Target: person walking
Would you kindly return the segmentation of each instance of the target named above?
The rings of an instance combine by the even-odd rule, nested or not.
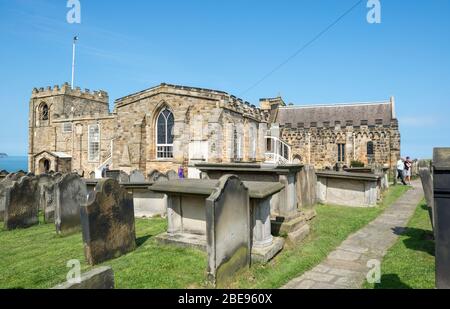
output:
[[[405,167],[404,168],[405,179],[408,185],[411,185],[411,178],[412,162],[410,158],[411,157],[407,157],[404,164]]]
[[[405,163],[403,159],[404,158],[400,158],[397,162],[397,179],[400,179],[403,185],[407,185],[405,181],[404,175]]]
[[[109,164],[107,164],[102,170],[101,175],[102,173],[102,178],[107,178],[107,173],[109,170]]]
[[[184,171],[184,167],[183,166],[179,166],[178,171],[178,178],[180,179],[184,179],[185,177]]]

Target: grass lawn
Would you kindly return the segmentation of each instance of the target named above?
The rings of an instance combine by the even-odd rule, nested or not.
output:
[[[375,218],[389,205],[405,192],[409,187],[397,186],[389,190],[380,206],[375,208],[353,208],[321,205],[317,207],[317,217],[311,222],[311,234],[296,248],[287,248],[267,265],[255,265],[250,269],[239,274],[229,287],[236,288],[277,288],[318,264],[350,234],[361,228]],[[83,272],[90,268],[85,262],[81,233],[63,238],[56,235],[54,225],[41,225],[24,230],[6,231],[0,230],[0,288],[49,288],[65,281],[68,270],[66,263],[72,259],[78,259],[81,263]],[[114,268],[116,288],[206,288],[206,253],[192,249],[185,249],[172,246],[158,245],[152,237],[166,230],[166,220],[162,219],[141,220],[137,218],[136,223],[138,249],[126,255],[103,263]]]
[[[0,288],[49,288],[65,281],[68,270],[66,263],[72,259],[78,259],[81,263],[83,271],[89,268],[85,262],[81,233],[63,238],[56,235],[54,225],[40,225],[28,229],[12,231],[10,232],[0,231]],[[166,220],[162,219],[143,220],[137,219],[136,224],[137,250],[119,258],[105,262],[104,264],[113,267],[117,288],[170,288],[203,287],[206,276],[206,254],[196,250],[191,250],[170,246],[160,246],[151,237],[166,230]]]
[[[382,274],[381,283],[375,285],[366,283],[365,288],[388,289],[406,289],[410,288],[419,289],[431,289],[435,288],[435,271],[434,242],[432,239],[432,229],[427,207],[425,201],[422,201],[408,225],[406,229],[399,238],[395,245],[389,250],[382,263],[381,268]]]

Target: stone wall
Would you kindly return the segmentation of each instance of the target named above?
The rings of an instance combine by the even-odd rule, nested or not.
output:
[[[381,125],[377,126],[354,126],[314,127],[308,128],[293,126],[281,126],[281,138],[293,146],[293,158],[298,158],[302,163],[315,165],[316,169],[331,168],[338,162],[338,144],[345,144],[345,165],[350,166],[352,161],[358,161],[362,162],[367,166],[376,165],[386,165],[394,169],[396,162],[400,156],[400,135],[396,121],[393,121],[392,126],[389,127]],[[367,148],[368,142],[373,142],[374,150],[374,155],[370,157],[367,153]]]

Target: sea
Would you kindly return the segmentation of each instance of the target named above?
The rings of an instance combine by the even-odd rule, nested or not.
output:
[[[25,156],[9,156],[4,158],[0,158],[0,171],[5,170],[11,173],[16,172],[22,170],[26,172],[28,171],[28,158]]]

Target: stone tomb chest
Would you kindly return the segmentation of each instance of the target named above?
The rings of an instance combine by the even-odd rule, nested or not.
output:
[[[378,201],[381,197],[381,175],[377,174],[343,172],[327,171],[321,171],[317,173],[318,184],[317,182],[317,197],[320,203],[356,207],[372,207],[376,206]]]
[[[210,179],[217,179],[226,174],[234,174],[244,181],[248,181],[280,183],[284,186],[279,193],[273,195],[270,200],[271,209],[272,229],[275,235],[287,234],[289,243],[295,243],[302,240],[309,232],[309,226],[307,222],[315,216],[315,211],[313,207],[316,202],[316,181],[315,172],[312,167],[294,164],[286,165],[249,164],[235,163],[221,163],[217,164],[211,163],[202,163],[195,166],[202,172],[204,177]]]
[[[121,183],[120,186],[124,188],[131,194],[133,198],[134,210],[134,214],[136,218],[150,218],[159,216],[166,217],[167,209],[167,197],[165,194],[152,191],[150,188],[154,181],[145,181],[143,182],[137,182]],[[96,179],[86,180],[89,194],[94,190],[99,181]]]
[[[211,245],[206,236],[220,225],[227,229],[229,234],[246,234],[251,244],[252,259],[266,262],[282,249],[284,242],[282,238],[274,238],[271,233],[270,212],[270,198],[284,188],[281,183],[259,182],[243,182],[242,185],[248,189],[249,207],[245,201],[237,200],[233,203],[235,192],[229,189],[221,190],[221,185],[228,179],[241,182],[236,176],[225,175],[219,180],[200,180],[196,179],[174,180],[154,184],[151,189],[156,192],[168,194],[168,232],[158,236],[158,240],[163,243],[174,243],[182,246],[193,247],[208,251]],[[208,202],[220,189],[222,198],[229,201],[223,205],[223,209],[216,210],[213,216],[211,213],[212,209]],[[226,244],[217,238],[215,246],[221,247]],[[246,208],[249,210],[247,227]],[[215,223],[211,220],[214,217]]]

